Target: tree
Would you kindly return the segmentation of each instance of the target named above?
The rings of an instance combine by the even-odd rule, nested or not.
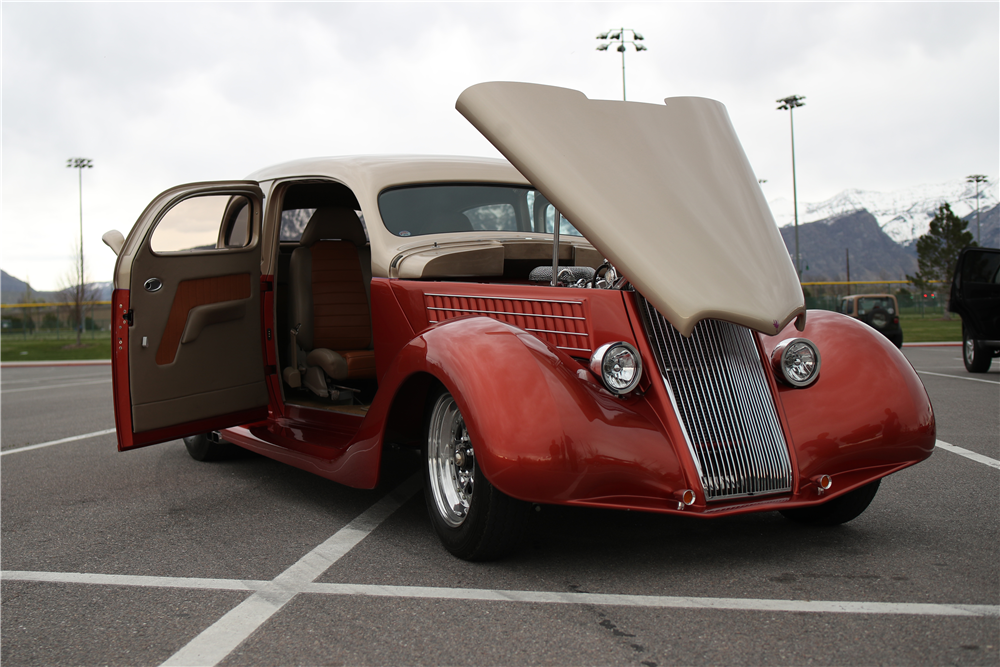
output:
[[[98,290],[86,282],[86,276],[82,262],[82,256],[79,250],[79,241],[74,241],[74,255],[72,272],[67,274],[61,282],[63,286],[61,292],[63,301],[71,305],[71,316],[76,328],[76,345],[80,347],[85,320],[85,307],[96,299]]]
[[[939,207],[930,224],[929,231],[917,239],[918,271],[914,276],[906,275],[907,279],[921,291],[930,290],[930,281],[939,281],[939,285],[932,289],[938,292],[949,296],[951,283],[959,253],[963,248],[976,245],[973,234],[967,230],[967,223],[953,213],[948,203],[943,203]]]

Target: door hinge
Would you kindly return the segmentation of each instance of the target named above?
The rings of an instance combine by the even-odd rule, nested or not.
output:
[[[133,326],[133,309],[129,309],[129,310],[123,313],[122,317],[125,322],[127,322],[130,327]]]

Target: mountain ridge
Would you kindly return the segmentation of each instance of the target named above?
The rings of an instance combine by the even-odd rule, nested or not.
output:
[[[928,231],[930,221],[941,204],[949,203],[954,213],[964,219],[971,215],[973,234],[976,208],[976,186],[962,178],[943,183],[914,186],[888,192],[854,189],[845,190],[822,202],[799,202],[799,224],[828,221],[859,210],[865,210],[871,213],[885,233],[897,243],[906,245]],[[768,203],[774,218],[780,229],[794,224],[793,203],[786,198],[777,198]],[[997,179],[989,179],[979,186],[979,202],[981,215],[999,204]]]

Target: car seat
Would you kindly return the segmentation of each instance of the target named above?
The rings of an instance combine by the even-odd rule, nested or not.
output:
[[[347,208],[325,207],[316,210],[310,218],[290,259],[291,317],[292,333],[287,367],[283,371],[283,378],[290,387],[304,386],[317,396],[335,398],[342,392],[330,390],[327,380],[340,381],[376,377],[370,308],[371,256],[364,228],[356,212]]]

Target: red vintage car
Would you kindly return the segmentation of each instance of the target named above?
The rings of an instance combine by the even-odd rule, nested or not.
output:
[[[117,231],[105,236],[117,253],[113,371],[119,450],[183,438],[195,459],[211,458],[218,438],[347,485],[369,489],[378,483],[383,451],[389,443],[422,449],[426,499],[433,526],[449,552],[466,559],[494,558],[514,547],[532,503],[551,503],[712,517],[777,510],[794,520],[823,524],[849,522],[870,504],[881,478],[929,457],[935,442],[934,416],[925,388],[900,352],[876,331],[842,314],[805,310],[801,288],[761,191],[722,104],[701,98],[670,98],[663,105],[590,100],[577,91],[519,83],[489,83],[470,87],[456,106],[510,161],[435,157],[351,157],[301,160],[257,171],[246,180],[183,185],[166,191],[149,204],[125,240]]]

